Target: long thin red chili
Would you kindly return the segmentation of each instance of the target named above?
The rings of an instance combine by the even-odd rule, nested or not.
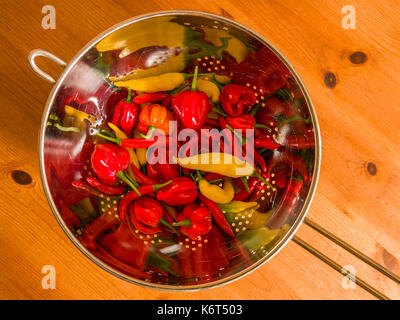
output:
[[[254,144],[255,148],[261,148],[272,149],[276,149],[282,146],[280,145],[275,143],[271,140],[268,140],[254,139]]]
[[[247,190],[241,179],[235,179],[234,181],[241,191],[240,191],[234,195],[234,199],[232,200],[241,201],[247,198],[253,191],[260,180],[256,177],[251,177],[247,180],[247,184],[249,188],[250,192]]]
[[[97,188],[100,191],[107,194],[112,195],[119,195],[125,192],[125,188],[121,186],[109,186],[105,185],[98,180],[94,178],[90,177],[86,177],[86,181],[93,187]]]
[[[262,171],[265,173],[267,172],[267,167],[266,163],[264,159],[257,150],[254,150],[254,159],[256,163],[260,166]]]
[[[224,232],[233,237],[234,237],[234,233],[231,229],[229,224],[225,218],[221,210],[216,203],[210,200],[201,194],[199,194],[199,198],[207,207],[210,210],[212,215],[214,219]]]
[[[101,197],[102,195],[102,193],[96,189],[92,187],[86,183],[82,181],[73,181],[72,184],[75,188],[83,190],[89,192],[89,193],[98,197]]]
[[[139,104],[162,101],[167,97],[167,93],[163,92],[158,92],[154,93],[147,93],[138,95],[133,98],[133,102]]]
[[[153,185],[158,183],[158,182],[150,178],[143,173],[132,163],[131,166],[132,171],[139,184],[144,185]]]

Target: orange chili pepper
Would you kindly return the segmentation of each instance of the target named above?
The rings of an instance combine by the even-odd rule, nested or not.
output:
[[[157,104],[153,104],[151,105],[147,105],[143,106],[140,112],[139,116],[139,120],[138,129],[142,132],[147,133],[149,126],[153,126],[164,131],[164,133],[168,135],[169,131],[169,121],[174,120],[175,118],[172,112],[171,112],[165,107],[161,105]]]

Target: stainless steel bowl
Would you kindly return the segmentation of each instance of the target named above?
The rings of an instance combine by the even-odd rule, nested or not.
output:
[[[207,13],[191,11],[168,11],[153,13],[133,18],[112,27],[88,43],[68,64],[48,52],[38,49],[31,52],[29,62],[34,71],[47,80],[55,83],[45,106],[40,133],[39,147],[40,169],[43,186],[49,203],[58,222],[71,241],[92,261],[115,276],[136,284],[159,289],[178,290],[196,290],[213,287],[228,283],[241,277],[256,269],[274,256],[292,237],[302,222],[308,210],[316,188],[320,166],[321,146],[319,129],[316,115],[307,90],[294,68],[280,52],[263,37],[238,23],[223,17]],[[175,42],[175,50],[187,49],[182,40],[182,33],[193,28],[200,28],[207,31],[208,37],[217,39],[225,35],[238,39],[241,43],[259,47],[264,46],[270,49],[288,68],[305,108],[311,119],[314,131],[315,145],[313,152],[312,178],[309,185],[304,189],[293,210],[286,219],[275,219],[275,228],[282,228],[281,236],[275,239],[263,256],[250,265],[238,263],[222,271],[216,279],[208,282],[184,281],[171,284],[160,281],[146,281],[130,276],[101,260],[88,251],[66,225],[57,202],[60,197],[67,201],[75,196],[69,192],[69,186],[62,183],[54,185],[52,175],[64,177],[68,181],[70,175],[79,175],[67,160],[78,156],[82,150],[87,135],[91,134],[90,130],[77,134],[73,133],[59,137],[46,129],[50,114],[58,110],[62,90],[71,86],[78,95],[89,97],[97,92],[106,75],[102,70],[101,64],[92,63],[90,68],[87,61],[96,62],[98,57],[96,47],[101,41],[102,45],[114,37],[125,38],[120,48],[126,48],[114,62],[121,61],[123,55],[147,46],[172,46]],[[35,61],[37,56],[44,56],[65,67],[64,71],[56,81],[37,67]],[[92,125],[99,125],[104,120],[101,115],[105,113],[100,101],[92,97],[94,112],[97,116]],[[148,71],[149,63],[160,64],[147,56],[142,69],[134,72]],[[180,67],[172,64],[168,68],[178,72]],[[161,59],[163,63],[175,56],[173,54]],[[279,209],[274,212],[274,218],[279,217],[280,213]],[[105,90],[100,98],[108,96]],[[159,36],[160,30],[164,36]]]

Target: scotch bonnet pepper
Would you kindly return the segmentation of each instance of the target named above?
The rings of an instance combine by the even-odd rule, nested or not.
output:
[[[126,176],[124,172],[128,167],[130,162],[130,154],[126,149],[116,145],[110,144],[96,144],[91,156],[91,163],[93,170],[99,179],[105,184],[109,185],[113,185],[117,182],[118,178],[123,181],[131,187],[136,192],[138,192],[136,187]]]
[[[200,129],[204,124],[207,118],[208,113],[211,109],[207,94],[203,92],[197,90],[197,83],[198,67],[196,67],[192,84],[191,90],[186,90],[181,92],[175,96],[172,101],[172,106],[175,112],[179,117],[183,123],[184,127],[189,128],[196,130]]]
[[[191,239],[197,239],[199,235],[207,234],[212,228],[212,219],[210,211],[207,207],[202,207],[196,204],[191,204],[186,206],[182,212],[178,217],[178,222],[174,223],[173,222],[173,226],[181,226],[181,231]]]
[[[172,182],[166,187],[161,190],[157,193],[157,199],[163,201],[168,204],[173,206],[178,205],[182,205],[189,204],[195,201],[198,195],[197,187],[195,183],[189,178],[185,177],[179,177],[172,179]]]
[[[172,226],[163,218],[164,210],[163,206],[156,200],[148,196],[144,196],[136,200],[133,204],[133,210],[130,211],[130,217],[133,223],[139,230],[143,232],[144,231],[139,228],[139,224],[135,223],[137,221],[144,225],[155,229],[155,233],[162,231],[157,228],[160,223],[163,224],[169,228],[174,230]],[[143,233],[148,233],[147,231]]]
[[[130,88],[128,88],[128,97],[118,102],[118,103],[115,107],[113,116],[112,123],[117,126],[123,130],[125,134],[129,136],[132,132],[132,131],[137,119],[139,110],[139,105],[132,101],[132,93]]]
[[[168,136],[169,130],[169,121],[176,119],[173,114],[165,107],[161,105],[157,104],[153,104],[151,105],[147,105],[143,106],[140,112],[139,117],[138,129],[142,132],[147,133],[150,126],[160,129]]]
[[[227,84],[222,90],[219,98],[221,105],[225,112],[231,116],[239,116],[245,112],[248,108],[250,106],[254,104],[256,99],[253,90],[244,86],[235,84]]]

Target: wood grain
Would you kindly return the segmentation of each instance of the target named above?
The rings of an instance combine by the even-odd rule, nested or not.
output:
[[[356,8],[357,22],[355,30],[344,30],[341,26],[341,9],[346,1],[204,1],[173,0],[169,1],[51,1],[57,11],[56,30],[43,30],[41,26],[41,9],[48,1],[1,1],[0,22],[1,47],[0,74],[5,81],[0,81],[0,191],[0,271],[0,298],[33,299],[60,298],[199,299],[367,299],[374,298],[359,287],[354,290],[344,290],[341,285],[342,276],[294,243],[290,243],[271,261],[248,276],[227,286],[195,293],[183,294],[144,289],[116,279],[90,262],[70,243],[53,218],[42,189],[38,170],[37,145],[41,114],[51,86],[33,73],[27,64],[27,55],[33,48],[43,48],[67,61],[91,39],[114,24],[136,15],[160,10],[187,9],[206,11],[226,16],[246,25],[266,37],[288,58],[303,79],[315,105],[322,133],[322,168],[317,192],[309,213],[310,218],[395,273],[400,275],[400,214],[399,186],[400,182],[399,142],[400,111],[397,92],[400,84],[400,35],[400,9],[396,1],[367,2],[360,0],[350,2]],[[300,236],[326,254],[342,263],[349,261],[357,265],[361,277],[394,298],[400,299],[398,289],[386,279],[367,269],[335,246],[325,243],[308,228],[302,227]],[[46,264],[55,265],[57,272],[57,290],[43,290],[41,286],[41,267]],[[16,183],[10,174],[14,170],[21,170],[30,174],[33,183],[23,186]],[[56,78],[61,69],[41,59],[38,64]],[[364,52],[367,58],[363,64],[353,64],[349,57],[355,51]],[[336,84],[332,89],[326,86],[324,78],[329,71],[336,77]]]

